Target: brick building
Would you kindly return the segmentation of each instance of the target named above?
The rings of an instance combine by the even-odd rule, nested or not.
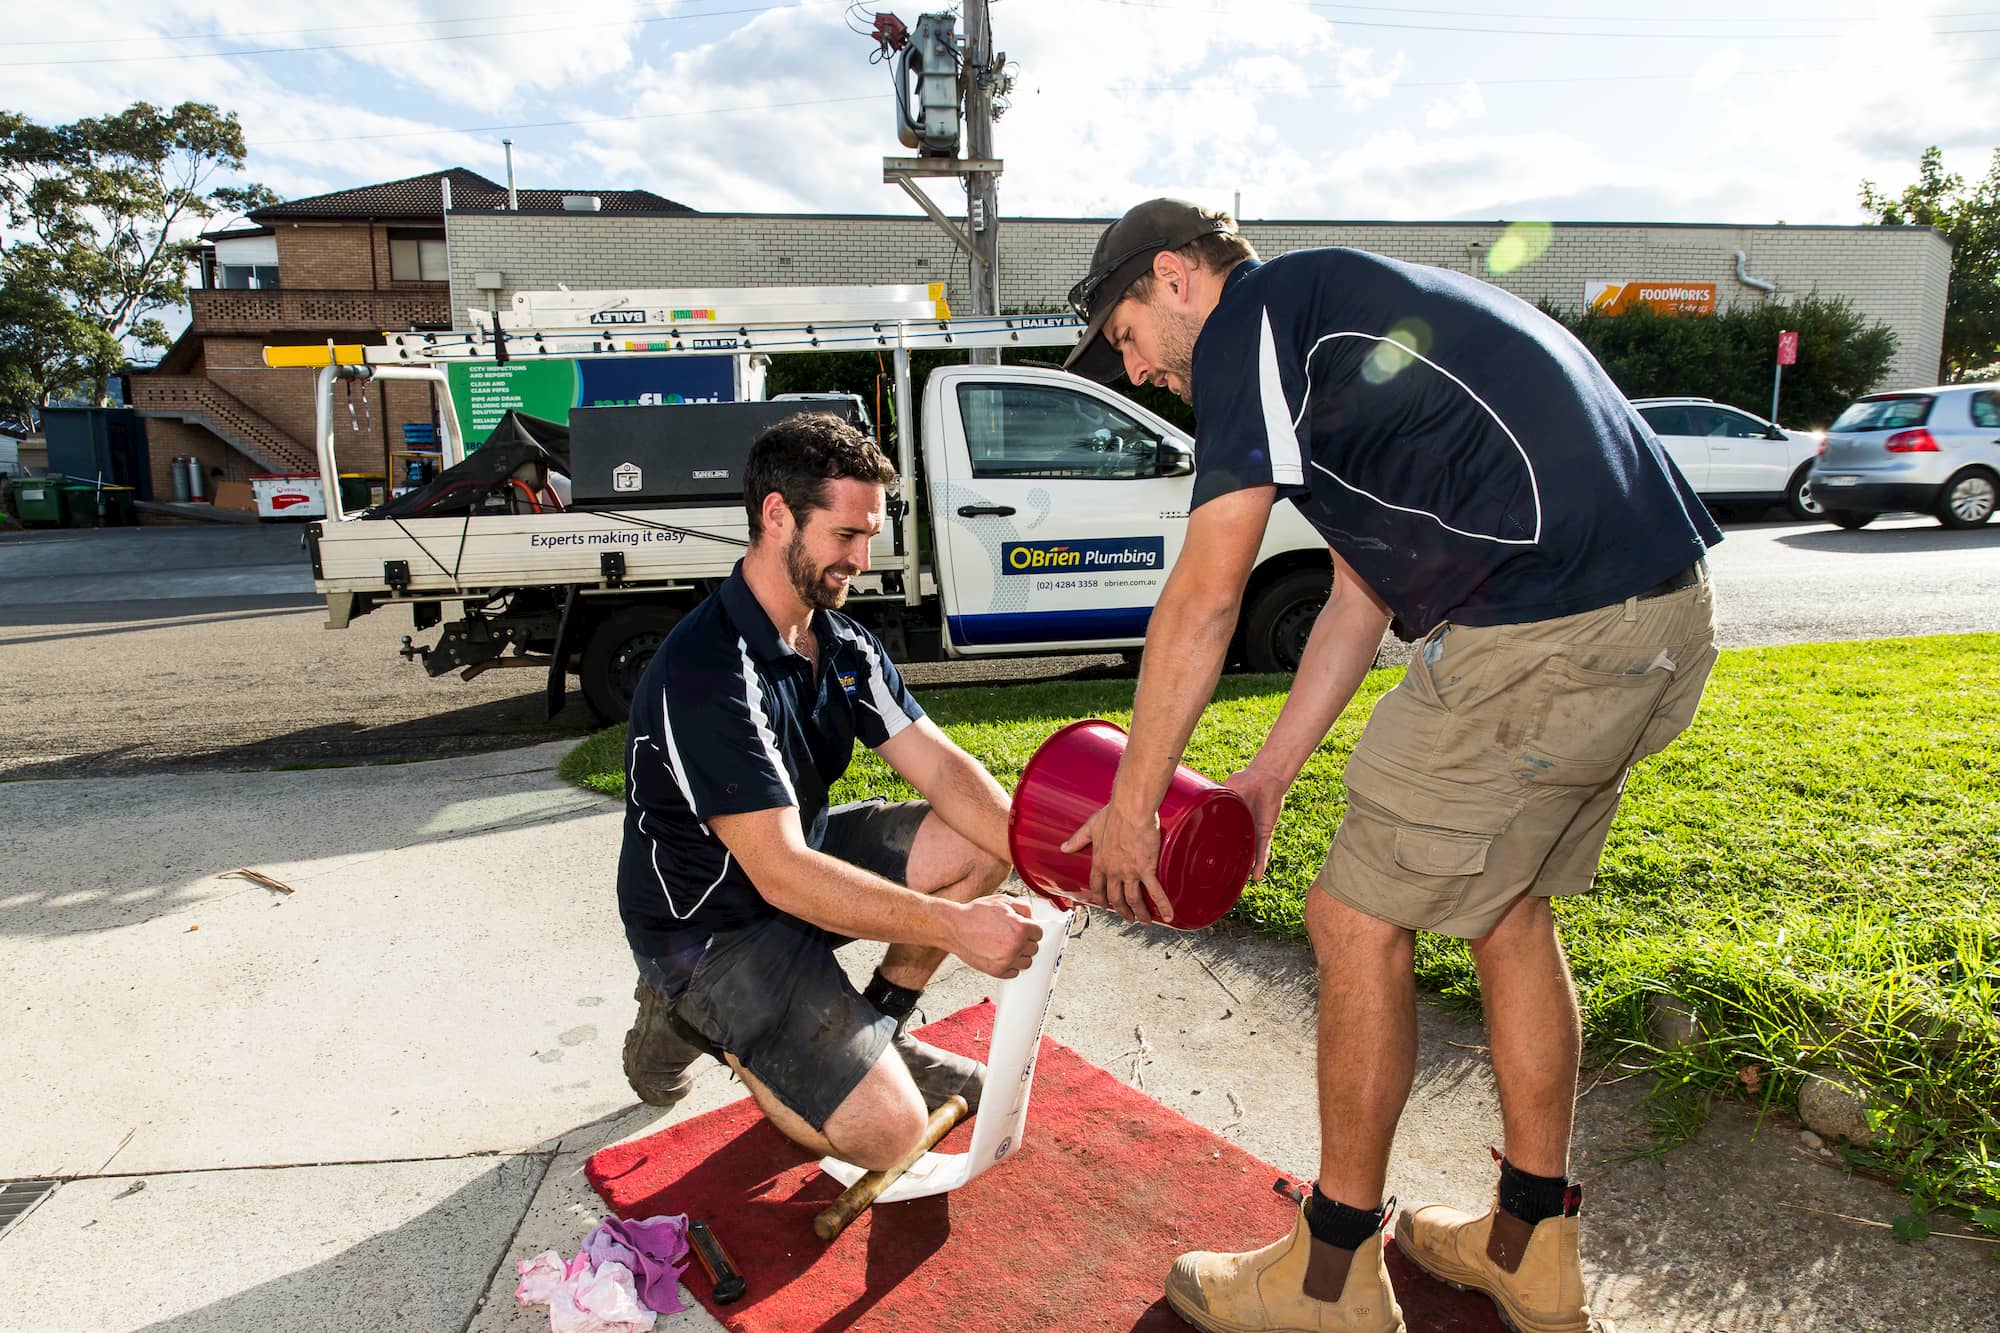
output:
[[[1811,294],[1846,297],[1868,319],[1894,328],[1900,342],[1885,387],[1933,383],[1938,369],[1950,258],[1949,244],[1928,227],[1585,223],[1524,227],[1495,222],[1252,221],[1241,230],[1266,258],[1300,248],[1340,245],[1475,274],[1527,299],[1581,309],[1588,292],[1605,282],[1713,285],[1715,309]],[[968,309],[965,259],[937,227],[924,218],[863,215],[702,214],[621,218],[570,215],[518,216],[452,211],[449,262],[453,313],[497,299],[502,309],[522,289],[728,286],[945,281],[955,309]],[[1070,285],[1083,274],[1106,219],[1007,217],[1000,230],[1001,303],[1008,310],[1059,310]],[[502,284],[495,292],[476,281],[497,273]]]
[[[206,236],[200,288],[191,292],[191,323],[155,369],[130,377],[132,405],[147,421],[154,496],[172,495],[169,464],[174,456],[199,456],[212,480],[239,480],[261,472],[317,472],[312,370],[268,370],[261,359],[266,344],[381,343],[383,331],[450,327],[452,320],[445,250],[444,185],[449,180],[453,216],[510,211],[509,189],[468,170],[456,168],[277,204],[249,215],[246,224]],[[428,386],[403,383],[368,386],[336,401],[339,470],[386,477],[388,456],[435,421]],[[632,219],[690,212],[685,206],[646,191],[566,191],[518,190],[516,216],[562,215],[567,208]]]

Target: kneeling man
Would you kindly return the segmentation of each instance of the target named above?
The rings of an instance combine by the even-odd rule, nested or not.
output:
[[[639,681],[629,722],[626,820],[617,882],[621,915],[640,973],[638,1018],[625,1043],[626,1075],[644,1101],[672,1106],[689,1086],[689,1066],[705,1052],[727,1060],[773,1123],[798,1144],[876,1170],[893,1165],[920,1137],[928,1111],[958,1093],[976,1109],[985,1066],[927,1045],[903,1031],[922,989],[948,952],[993,977],[1012,977],[1029,964],[1041,933],[1020,902],[993,894],[1007,875],[1007,796],[995,781],[923,715],[877,638],[839,610],[883,525],[893,467],[870,439],[830,414],[799,414],[775,425],[754,443],[744,472],[750,548],[727,581],[672,629]],[[828,790],[846,770],[858,737],[925,797],[919,801],[828,806]],[[852,987],[833,953],[857,938],[890,945],[865,991]]]

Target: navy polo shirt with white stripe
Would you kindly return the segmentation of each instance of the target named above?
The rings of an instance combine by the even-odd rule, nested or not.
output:
[[[1654,436],[1588,351],[1558,322],[1498,287],[1463,274],[1346,249],[1317,249],[1241,264],[1231,272],[1194,348],[1192,376],[1197,427],[1194,505],[1252,486],[1275,484],[1396,615],[1401,633],[1418,638],[1445,620],[1471,625],[1521,623],[1593,610],[1633,595],[1693,565],[1722,535]]]
[[[725,583],[673,627],[643,674],[634,696],[627,746],[627,802],[617,886],[621,916],[634,953],[659,958],[720,931],[775,914],[706,822],[716,816],[792,807],[808,845],[818,848],[824,835],[829,787],[847,770],[855,740],[877,748],[923,714],[876,637],[846,615],[817,610],[810,625],[820,647],[820,668],[785,644],[745,582],[740,563]]]

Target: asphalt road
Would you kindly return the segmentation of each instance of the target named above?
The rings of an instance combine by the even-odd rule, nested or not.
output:
[[[554,719],[544,718],[541,672],[492,671],[470,682],[429,676],[395,651],[411,625],[399,611],[377,612],[340,631],[326,631],[296,527],[190,526],[0,534],[0,778],[103,776],[141,772],[426,759],[580,736],[593,726],[579,699]],[[1735,523],[1712,558],[1722,636],[1728,646],[2000,629],[2000,525],[1959,533],[1913,519],[1884,521],[1860,532],[1791,523]],[[909,665],[906,675],[921,688],[1069,675],[1130,676],[1122,657],[1102,656]],[[1380,660],[1400,660],[1392,640]]]

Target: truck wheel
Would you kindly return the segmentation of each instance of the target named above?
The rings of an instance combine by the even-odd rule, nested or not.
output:
[[[1789,480],[1784,500],[1785,507],[1793,518],[1804,521],[1820,518],[1824,515],[1824,508],[1812,493],[1809,482],[1811,460],[1797,468]]]
[[[613,613],[595,626],[580,658],[579,673],[586,703],[599,720],[607,725],[625,721],[629,715],[634,691],[650,659],[681,613],[676,609],[656,606],[631,606]]]
[[[1843,529],[1856,530],[1867,526],[1878,516],[1874,512],[1829,509],[1824,512],[1824,517]]]
[[[1307,568],[1282,575],[1261,590],[1250,609],[1244,625],[1243,660],[1249,671],[1263,673],[1296,671],[1315,620],[1327,599],[1332,583],[1332,570]]]
[[[1965,469],[1951,478],[1941,491],[1936,516],[1944,527],[1956,529],[1966,529],[1978,527],[1986,523],[1994,511],[1996,502],[1996,480],[1993,474],[1977,467]]]

